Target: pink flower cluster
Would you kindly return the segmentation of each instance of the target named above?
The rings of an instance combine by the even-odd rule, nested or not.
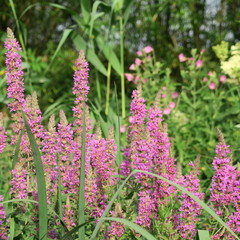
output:
[[[3,197],[1,194],[0,197],[0,239],[4,240],[8,240],[9,239],[8,234],[9,230],[7,226],[7,224],[10,224],[5,221],[7,221],[6,217],[7,218],[4,206],[5,205],[1,204],[2,200],[3,202]]]

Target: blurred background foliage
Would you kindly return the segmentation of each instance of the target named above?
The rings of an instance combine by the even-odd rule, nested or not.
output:
[[[45,124],[51,114],[55,113],[57,117],[60,109],[64,110],[70,122],[71,120],[71,111],[74,99],[72,94],[74,63],[79,49],[84,49],[90,65],[90,105],[93,110],[92,117],[101,116],[101,127],[112,125],[116,126],[117,116],[121,116],[119,124],[127,124],[128,111],[124,112],[123,108],[128,110],[131,99],[131,92],[136,86],[124,78],[124,72],[129,72],[129,67],[134,61],[137,51],[148,45],[154,49],[156,60],[160,67],[159,79],[155,81],[154,90],[145,89],[145,93],[150,95],[157,92],[159,83],[159,88],[173,84],[178,92],[183,92],[177,103],[175,115],[165,116],[169,125],[170,136],[174,136],[175,152],[176,158],[180,157],[180,162],[185,165],[199,154],[203,156],[203,161],[210,163],[214,154],[214,147],[217,141],[215,127],[222,129],[227,140],[233,147],[236,156],[238,152],[240,111],[238,84],[221,87],[219,92],[214,94],[201,84],[192,91],[191,85],[192,77],[196,81],[207,75],[208,71],[214,70],[217,76],[221,75],[220,62],[212,48],[223,41],[228,41],[228,47],[240,41],[240,0],[234,0],[110,0],[103,1],[83,0],[58,0],[46,1],[28,0],[24,1],[0,0],[0,37],[1,41],[0,50],[0,108],[6,111],[8,101],[6,94],[5,59],[3,43],[6,37],[6,27],[12,28],[23,49],[23,66],[26,73],[25,78],[26,93],[31,93],[36,89]],[[192,53],[192,49],[199,53],[202,49],[206,49],[204,56],[204,67],[202,72],[198,73],[196,69],[181,65],[178,58],[179,53],[195,57]],[[207,164],[203,169],[203,178],[209,179],[213,172]],[[178,113],[186,120],[186,124],[180,124]],[[126,136],[122,135],[123,143]],[[213,113],[217,108],[218,114]],[[192,104],[194,98],[198,99]],[[194,105],[193,109],[188,107]]]

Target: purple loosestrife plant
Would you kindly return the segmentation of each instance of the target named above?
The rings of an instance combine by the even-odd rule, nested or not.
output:
[[[239,184],[240,172],[236,168],[232,166],[230,158],[230,154],[231,152],[229,148],[230,146],[225,143],[222,133],[218,129],[219,142],[216,149],[217,154],[213,161],[213,165],[215,172],[212,181],[210,201],[214,209],[219,216],[224,217],[229,216],[228,224],[232,229],[236,233],[240,233],[240,208],[239,210],[240,203],[239,199],[240,191]],[[220,233],[218,233],[213,236],[213,239],[217,239],[217,237],[231,237],[227,232],[223,231]]]
[[[52,204],[52,199],[57,192],[57,179],[58,175],[57,162],[57,157],[56,155],[59,149],[58,150],[57,138],[57,134],[55,124],[55,117],[56,116],[52,115],[49,120],[48,127],[48,131],[44,131],[44,136],[42,144],[42,153],[43,151],[42,159],[45,175],[47,194],[47,200],[48,204]]]
[[[112,221],[110,226],[107,232],[106,237],[106,238],[110,240],[115,239],[116,235],[119,238],[121,238],[124,233],[124,226],[123,224],[118,222]],[[115,205],[115,209],[114,211],[110,211],[110,213],[112,217],[116,217],[124,219],[125,217],[123,213],[122,208],[120,203],[118,203]]]
[[[178,221],[177,227],[178,231],[183,239],[188,239],[190,240],[195,238],[196,234],[196,225],[199,221],[201,219],[197,218],[201,215],[202,209],[200,205],[187,195],[184,193],[182,193],[182,201],[180,209],[179,222]],[[199,169],[200,161],[200,156],[193,162],[195,163],[191,162],[189,164],[193,169],[190,173],[189,175],[186,175],[181,178],[180,181],[184,188],[195,195],[197,197],[202,200],[204,200],[204,195],[205,194],[200,191],[200,184],[199,175],[200,173]]]
[[[167,132],[162,122],[163,121],[162,116],[162,112],[159,110],[157,100],[156,98],[156,103],[151,107],[149,111],[148,116],[147,128],[150,134],[151,150],[153,154],[153,165],[152,172],[160,175],[170,180],[174,181],[176,178],[176,167],[175,163],[176,161],[171,155],[170,150],[171,144],[169,140]],[[153,194],[155,201],[157,205],[162,204],[167,201],[167,199],[170,195],[176,191],[174,187],[168,184],[164,181],[156,179],[153,184],[153,190],[154,188]]]
[[[23,77],[24,73],[22,69],[22,62],[21,57],[18,52],[21,51],[21,47],[17,40],[16,40],[12,31],[9,27],[7,30],[7,38],[4,45],[7,50],[6,57],[6,66],[7,84],[8,86],[7,91],[7,95],[11,100],[11,104],[10,102],[8,106],[12,114],[12,119],[13,121],[12,128],[16,135],[12,137],[12,144],[16,143],[17,136],[19,132],[23,127],[22,115],[21,111],[25,108],[24,89],[24,81]]]

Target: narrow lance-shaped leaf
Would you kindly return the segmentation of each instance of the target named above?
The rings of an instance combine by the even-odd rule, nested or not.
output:
[[[40,154],[37,143],[31,130],[28,122],[24,113],[23,112],[23,117],[26,128],[27,133],[30,143],[32,150],[34,163],[36,168],[37,185],[38,193],[38,199],[39,219],[39,239],[47,239],[47,225],[48,221],[47,214],[46,185],[44,176],[44,172]]]

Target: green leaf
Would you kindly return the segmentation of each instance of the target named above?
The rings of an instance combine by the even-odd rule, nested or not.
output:
[[[91,14],[91,4],[89,3],[92,3],[88,0],[80,0],[82,14],[83,14],[84,23],[88,24],[87,23],[89,22]]]
[[[157,240],[153,235],[148,232],[140,226],[136,224],[125,219],[109,217],[105,218],[103,218],[100,220],[105,221],[114,221],[119,222],[129,227],[139,233],[148,240]]]
[[[209,232],[206,230],[198,230],[198,239],[201,240],[211,240]]]
[[[102,63],[98,57],[95,53],[93,49],[89,49],[87,48],[87,44],[83,38],[78,34],[79,35],[73,35],[73,41],[75,46],[78,50],[79,51],[80,49],[84,50],[85,54],[86,57],[89,62],[100,72],[104,75],[107,76],[107,71],[105,67]]]
[[[34,163],[36,168],[37,187],[38,191],[38,199],[39,219],[39,239],[47,239],[47,231],[48,233],[47,226],[48,221],[47,214],[47,206],[46,189],[46,185],[44,175],[43,164],[42,166],[41,156],[34,136],[30,128],[30,126],[28,122],[24,113],[23,112],[24,125],[25,123],[27,133],[30,143],[32,150]]]
[[[112,48],[108,43],[108,42],[103,40],[103,38],[99,37],[95,40],[97,40],[97,43],[107,59],[111,64],[111,65],[116,72],[120,75],[121,75],[122,71],[121,65],[119,60],[117,56]]]
[[[48,69],[47,67],[46,73],[50,68],[50,67],[54,61],[58,53],[65,42],[69,35],[73,30],[71,29],[65,29],[63,33],[62,37],[52,58],[50,63],[49,64]]]
[[[16,149],[14,154],[13,157],[12,169],[14,169],[15,166],[18,160],[18,157],[20,149],[20,144],[22,139],[23,133],[25,131],[21,130],[20,133],[19,138],[16,145]]]

